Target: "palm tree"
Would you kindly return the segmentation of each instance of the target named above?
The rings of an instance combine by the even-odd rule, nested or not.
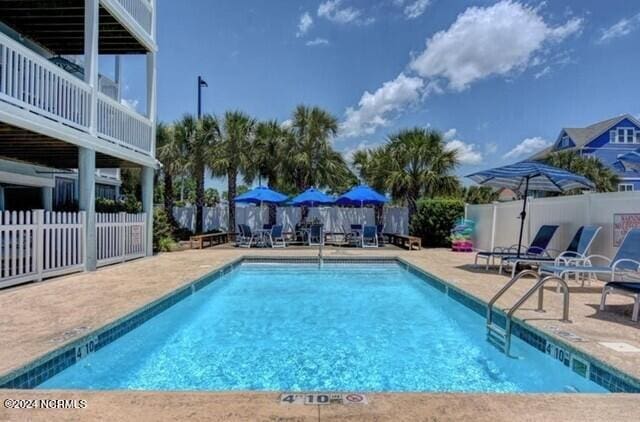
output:
[[[164,206],[170,223],[174,228],[177,226],[172,211],[174,207],[175,200],[174,189],[174,178],[182,173],[184,167],[184,163],[181,146],[174,135],[173,128],[163,123],[159,123],[156,130],[157,138],[156,142],[157,156],[162,165],[162,170],[164,191],[163,194]]]
[[[300,192],[312,186],[336,189],[345,184],[345,179],[350,179],[351,173],[342,155],[334,150],[331,144],[331,139],[338,133],[338,121],[333,115],[318,107],[309,107],[301,105],[294,110],[290,132],[285,138],[284,144],[287,154],[283,176],[287,177],[289,182]]]
[[[389,137],[386,144],[372,150],[354,154],[354,164],[359,170],[360,176],[373,187],[390,193],[393,199],[407,205],[410,219],[415,214],[417,206],[417,200],[423,196],[431,197],[439,195],[451,194],[457,190],[459,185],[458,179],[452,173],[458,163],[455,151],[446,150],[442,135],[436,131],[418,128],[401,131]]]
[[[225,113],[223,125],[221,132],[220,143],[212,154],[209,162],[214,176],[226,176],[228,181],[227,196],[228,201],[229,231],[235,230],[235,203],[237,183],[237,178],[240,173],[251,176],[252,162],[251,146],[255,133],[256,121],[244,113],[237,111]]]
[[[287,158],[283,156],[284,150],[284,142],[287,135],[287,129],[283,128],[276,120],[271,120],[264,122],[258,122],[255,128],[255,136],[251,144],[251,150],[250,159],[244,175],[246,181],[252,182],[257,178],[260,185],[265,180],[268,187],[276,189],[279,187],[280,175],[282,172],[282,162]]]
[[[191,115],[186,115],[174,125],[174,135],[179,146],[182,152],[185,172],[189,173],[196,183],[196,233],[201,233],[203,229],[203,209],[205,197],[204,180],[205,182],[205,170],[216,147],[220,139],[220,129],[217,119],[213,116],[207,114],[198,119]]]
[[[596,186],[596,192],[611,192],[616,191],[619,180],[618,176],[608,167],[603,164],[598,158],[581,156],[576,151],[561,151],[550,154],[546,159],[544,163],[584,176],[593,182]],[[570,195],[578,193],[579,191],[564,192],[565,195]]]

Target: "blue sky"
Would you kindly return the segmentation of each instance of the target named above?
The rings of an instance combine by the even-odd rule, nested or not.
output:
[[[203,110],[217,114],[238,108],[260,119],[287,120],[293,108],[300,103],[322,106],[339,118],[342,131],[333,145],[347,155],[357,147],[380,145],[387,134],[406,126],[428,126],[446,132],[449,148],[458,149],[462,162],[458,174],[519,160],[554,140],[561,128],[586,125],[622,113],[640,114],[640,90],[637,80],[640,57],[637,47],[640,36],[640,3],[622,0],[586,0],[541,2],[436,0],[325,0],[281,1],[193,0],[186,2],[158,0],[158,111],[160,120],[170,122],[187,112],[195,113],[197,74],[201,74],[210,86],[204,90]],[[143,91],[132,80],[125,95],[135,98]],[[127,63],[133,73],[140,74],[143,63]],[[219,188],[218,181],[207,183]]]

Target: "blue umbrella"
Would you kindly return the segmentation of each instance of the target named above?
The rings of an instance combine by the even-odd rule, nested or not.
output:
[[[272,190],[267,187],[259,186],[243,194],[236,197],[236,202],[243,203],[250,203],[260,205],[263,203],[270,203],[274,204],[281,203],[287,200],[287,196],[276,191]]]
[[[543,191],[562,192],[575,189],[592,189],[596,186],[587,178],[568,171],[534,161],[523,161],[518,163],[475,173],[466,176],[481,185],[499,188],[506,188],[523,193],[524,197],[519,236],[517,256],[520,256],[526,209],[527,199],[529,190],[536,191]]]
[[[353,188],[336,199],[335,204],[345,206],[358,206],[362,207],[366,205],[381,205],[389,201],[384,195],[383,195],[366,185],[360,185]]]
[[[385,196],[379,193],[366,185],[359,185],[338,197],[335,202],[336,205],[345,206],[363,207],[367,205],[382,205],[389,201]]]
[[[291,205],[298,206],[305,206],[312,207],[316,205],[326,205],[334,203],[334,198],[326,194],[311,187],[304,192],[293,198],[290,202]]]
[[[243,203],[249,203],[259,205],[261,209],[263,203],[274,204],[282,203],[288,199],[286,195],[270,189],[267,187],[259,186],[243,194],[236,197],[236,202]],[[262,214],[260,211],[260,219],[262,224]]]
[[[626,171],[633,170],[640,172],[640,151],[634,151],[619,156],[618,158],[624,167]]]

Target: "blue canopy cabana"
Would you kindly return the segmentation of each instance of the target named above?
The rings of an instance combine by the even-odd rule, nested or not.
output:
[[[475,173],[466,176],[481,185],[499,188],[507,188],[524,194],[523,208],[520,214],[521,218],[517,255],[520,256],[526,209],[528,191],[540,191],[563,192],[575,189],[592,189],[596,186],[588,179],[583,176],[575,174],[565,170],[534,161],[523,161],[518,163]]]

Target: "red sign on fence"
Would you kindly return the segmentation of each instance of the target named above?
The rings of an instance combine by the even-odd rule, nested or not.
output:
[[[625,236],[628,231],[634,228],[640,228],[640,213],[627,213],[625,214],[614,214],[613,219],[613,243],[614,247],[618,247],[621,243]]]

